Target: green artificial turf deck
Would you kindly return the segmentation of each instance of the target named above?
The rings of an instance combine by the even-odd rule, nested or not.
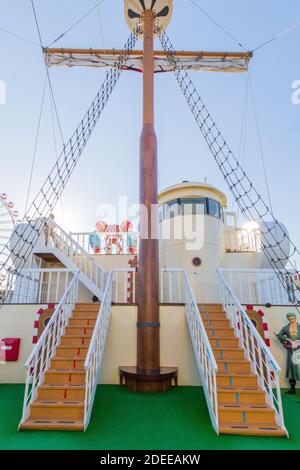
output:
[[[165,394],[135,394],[118,386],[99,386],[96,395],[93,412],[90,424],[86,432],[26,431],[18,432],[17,428],[21,415],[24,389],[24,385],[0,385],[0,450],[16,449],[48,449],[57,450],[61,449],[130,450],[138,449],[145,450],[158,450],[261,449],[280,449],[285,450],[300,449],[300,396],[283,396],[283,401],[286,425],[290,434],[290,438],[228,436],[217,436],[211,425],[202,389],[198,387],[179,387]]]

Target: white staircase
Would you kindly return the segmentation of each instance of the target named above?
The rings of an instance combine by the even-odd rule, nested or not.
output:
[[[68,269],[72,271],[76,271],[79,270],[79,281],[96,296],[102,301],[108,277],[108,273],[101,266],[95,262],[94,258],[67,233],[61,227],[56,224],[53,234],[54,235],[49,237],[47,247],[45,243],[45,239],[42,235],[40,240],[34,248],[33,253],[35,255],[46,260],[49,259],[55,259],[59,261]]]

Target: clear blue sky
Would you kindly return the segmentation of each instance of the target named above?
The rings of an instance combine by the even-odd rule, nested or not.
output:
[[[138,155],[141,124],[141,75],[124,72],[64,194],[63,201],[63,224],[67,230],[91,230],[95,224],[97,205],[106,202],[116,202],[119,195],[127,195],[131,203],[138,201]],[[299,55],[300,51],[300,27],[256,53],[250,67],[274,211],[279,220],[286,224],[293,238],[300,246],[299,219],[299,189],[300,107],[291,103],[292,82],[300,79]],[[21,212],[24,208],[45,73],[43,60],[40,49],[0,31],[0,79],[7,83],[7,105],[0,105],[0,192],[7,192]],[[159,184],[160,188],[185,180],[202,180],[208,176],[208,182],[228,192],[225,184],[195,124],[172,74],[156,76],[156,126],[159,142]],[[195,0],[212,16],[249,49],[254,48],[300,19],[300,0],[276,0]],[[195,83],[233,150],[238,153],[247,74],[192,73]],[[104,70],[76,68],[52,68],[50,72],[65,140],[71,134],[89,105],[105,75]],[[175,0],[173,18],[168,31],[175,48],[195,50],[239,50],[238,46],[212,23],[188,0]],[[96,11],[57,43],[58,47],[122,47],[129,34],[123,13],[123,0],[106,0],[100,8],[103,28],[104,44]],[[97,0],[35,0],[44,44],[48,44],[95,4]],[[38,38],[29,0],[0,0],[0,26],[36,42]],[[31,194],[32,198],[47,175],[55,159],[51,122],[50,101],[47,93],[43,116]],[[244,167],[263,195],[267,195],[252,108],[250,106]],[[56,212],[58,221],[62,221],[60,205]]]

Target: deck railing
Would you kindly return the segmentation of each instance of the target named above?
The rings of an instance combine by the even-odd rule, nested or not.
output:
[[[113,272],[109,276],[97,319],[85,362],[84,367],[86,372],[85,385],[85,395],[84,418],[84,428],[86,429],[89,423],[93,406],[94,399],[98,382],[101,369],[101,365],[109,327],[113,292]]]
[[[275,410],[276,420],[278,426],[285,430],[280,388],[279,373],[281,369],[275,359],[246,313],[244,309],[226,280],[222,272],[218,270],[218,274],[221,300],[223,307],[231,324],[234,329],[235,335],[239,340],[240,346],[244,349],[246,357],[251,363],[252,372],[258,376],[259,385],[261,389],[265,391],[269,406]]]
[[[74,276],[75,272],[67,269],[24,269],[16,278],[14,286],[14,290],[7,293],[5,301],[6,304],[40,304],[59,303],[60,300]]]
[[[70,232],[70,236],[90,254],[92,255],[96,254],[101,255],[114,255],[118,254],[133,255],[137,254],[139,235],[137,232]]]
[[[27,370],[23,410],[21,424],[25,422],[29,415],[29,409],[32,402],[36,399],[37,393],[37,388],[43,383],[45,373],[49,368],[51,359],[53,358],[56,348],[60,341],[75,305],[78,293],[78,280],[79,272],[74,275],[73,279],[67,288],[61,300],[55,309],[51,318],[29,357],[25,365]]]
[[[242,304],[263,305],[269,303],[273,305],[288,305],[297,303],[300,299],[300,291],[294,287],[298,285],[300,288],[300,279],[295,279],[295,275],[291,273],[288,277],[285,272],[278,271],[277,276],[272,269],[219,269]],[[278,276],[281,276],[280,280]]]

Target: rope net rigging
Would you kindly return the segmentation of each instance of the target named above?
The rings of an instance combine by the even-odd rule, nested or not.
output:
[[[175,50],[165,30],[160,37],[160,41],[171,65],[177,81],[182,91],[186,101],[223,176],[232,194],[246,221],[250,222],[255,221],[259,223],[259,236],[256,234],[258,244],[287,294],[292,303],[299,304],[300,296],[300,289],[299,284],[300,274],[293,260],[295,255],[300,255],[299,251],[290,238],[286,230],[274,216],[272,211],[268,206],[243,169],[241,165],[230,149],[228,145],[195,87],[188,73],[180,67],[180,62],[175,54]]]
[[[10,239],[1,250],[0,254],[3,261],[0,265],[0,291],[1,295],[0,306],[4,303],[7,296],[14,286],[16,278],[29,258],[35,245],[43,231],[48,217],[53,210],[66,186],[79,159],[119,79],[128,56],[135,46],[138,39],[139,24],[136,29],[129,37],[120,56],[116,58],[116,66],[109,70],[104,81],[91,105],[70,139],[63,147],[62,151],[50,173],[37,195]]]

